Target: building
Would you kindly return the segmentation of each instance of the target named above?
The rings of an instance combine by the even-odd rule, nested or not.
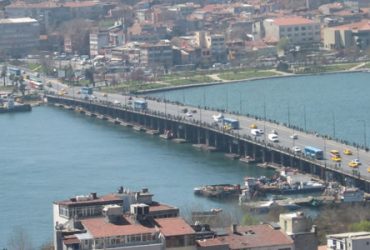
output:
[[[346,48],[357,47],[361,49],[365,49],[369,48],[370,44],[370,20],[362,20],[364,21],[344,25],[333,27],[323,28],[323,43],[325,48],[330,49],[341,49]]]
[[[33,50],[38,49],[40,32],[39,29],[39,23],[35,19],[29,18],[9,18],[7,19],[0,19],[0,54],[7,54],[13,56],[19,56],[24,55],[28,53]]]
[[[159,250],[168,243],[170,249],[175,249],[181,246],[191,250],[195,245],[195,231],[182,219],[178,217],[179,213],[179,209],[175,207],[159,203],[152,200],[153,195],[145,188],[140,192],[132,192],[125,190],[122,187],[115,193],[99,196],[94,192],[89,195],[79,195],[68,200],[58,201],[53,203],[54,235],[54,244],[56,250],[74,249],[99,249],[103,248],[122,249],[148,249]]]
[[[291,45],[309,46],[318,45],[320,42],[321,37],[320,30],[320,23],[312,20],[297,16],[292,16],[290,17],[283,17],[272,19],[265,19],[263,23],[265,31],[265,39],[271,41],[277,42],[286,37]]]
[[[158,43],[148,43],[142,44],[139,46],[140,50],[140,56],[141,64],[144,66],[151,66],[149,67],[158,66],[164,66],[165,68],[170,67],[173,65],[173,54],[172,47],[169,41],[163,40]]]
[[[370,249],[370,232],[351,232],[349,233],[335,234],[331,235],[327,235],[327,249],[330,250],[361,250]]]
[[[291,237],[294,242],[294,249],[305,250],[317,250],[318,244],[316,226],[312,226],[312,222],[301,212],[294,213],[280,214],[279,219],[279,223],[281,228],[285,233]]]
[[[264,224],[259,225],[247,226],[242,226],[232,225],[230,229],[224,229],[225,233],[222,234],[213,238],[207,239],[197,240],[197,245],[199,250],[240,250],[244,249],[253,250],[260,250],[264,249],[273,250],[294,250],[294,244],[292,239],[281,231],[280,232],[280,227],[275,227],[275,228],[270,225]]]

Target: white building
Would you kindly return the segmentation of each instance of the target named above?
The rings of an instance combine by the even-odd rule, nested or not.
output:
[[[263,22],[265,30],[265,38],[266,40],[278,42],[281,38],[287,38],[290,44],[295,45],[311,45],[320,42],[321,37],[320,32],[320,23],[312,20],[297,16],[293,16],[289,17],[282,17],[274,19],[267,19]]]
[[[24,18],[16,18],[0,19],[0,54],[4,53],[16,56],[23,55],[30,52],[34,49],[38,49],[39,43],[39,37],[40,33],[39,28],[39,24],[37,20],[30,18],[26,17]]]
[[[370,232],[348,232],[350,233],[335,234],[331,235],[327,235],[327,249],[330,250],[361,250],[370,249]]]

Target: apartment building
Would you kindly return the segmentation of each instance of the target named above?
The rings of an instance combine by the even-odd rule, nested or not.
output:
[[[369,48],[370,44],[370,20],[363,20],[363,21],[339,26],[324,28],[323,31],[323,43],[325,48],[330,49],[338,49],[349,48],[354,46],[361,49],[365,49]]]
[[[120,250],[127,249],[150,249],[157,250],[164,249],[167,244],[167,249],[194,249],[195,243],[194,232],[190,226],[179,216],[179,208],[153,201],[153,195],[146,188],[139,192],[131,192],[122,188],[115,193],[99,196],[95,193],[84,195],[75,196],[68,200],[58,201],[54,202],[53,206],[54,230],[54,244],[56,250],[79,249],[104,249],[108,248]]]
[[[159,41],[161,42],[155,44],[151,43],[147,43],[139,45],[140,51],[140,56],[141,64],[145,66],[153,66],[158,65],[162,66],[169,67],[173,65],[173,54],[172,47],[169,41]]]
[[[18,56],[23,55],[28,53],[34,49],[38,49],[39,43],[39,37],[40,33],[39,28],[39,23],[35,19],[29,18],[10,18],[6,19],[0,19],[0,50],[1,54],[7,54],[13,56]]]
[[[311,46],[315,44],[319,44],[321,39],[320,28],[320,23],[315,21],[298,16],[291,16],[289,17],[281,17],[273,19],[266,19],[263,23],[265,31],[265,39],[277,42],[286,37],[291,45]]]

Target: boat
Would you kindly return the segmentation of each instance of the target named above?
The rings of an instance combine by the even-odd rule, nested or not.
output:
[[[282,208],[289,211],[295,211],[301,209],[301,206],[298,205],[294,203],[292,203],[287,200],[269,200],[271,201],[254,202],[244,203],[246,208],[251,212],[260,213],[268,213],[270,210],[278,208]]]
[[[174,137],[173,133],[169,130],[165,130],[163,134],[160,135],[160,138],[167,140],[169,140],[173,138]]]
[[[30,104],[21,104],[14,101],[13,97],[8,97],[7,100],[0,99],[0,113],[4,113],[23,112],[28,112],[32,110],[32,108]]]
[[[215,185],[207,185],[199,187],[194,188],[194,194],[196,195],[203,196],[211,198],[216,198],[220,199],[229,198],[235,197],[236,199],[241,193],[241,189],[240,185],[226,184],[217,184]]]
[[[252,157],[248,156],[243,157],[239,158],[239,162],[240,161],[244,163],[248,163],[246,164],[251,163],[255,163],[256,161],[256,159]]]

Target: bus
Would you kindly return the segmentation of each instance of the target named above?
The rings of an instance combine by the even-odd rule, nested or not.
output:
[[[224,126],[228,126],[232,128],[233,129],[239,129],[239,121],[231,118],[224,118],[223,121]]]
[[[143,109],[147,109],[147,102],[144,100],[135,100],[133,104],[134,109],[138,109],[142,110]]]
[[[16,76],[20,76],[21,74],[21,70],[19,68],[15,67],[9,67],[7,68],[8,74],[8,76],[12,75]]]
[[[306,146],[304,149],[304,153],[305,155],[313,158],[318,160],[322,160],[324,157],[323,151],[320,149],[310,146]]]
[[[82,93],[80,94],[88,95],[92,95],[93,93],[93,88],[91,87],[81,87],[80,92]]]

